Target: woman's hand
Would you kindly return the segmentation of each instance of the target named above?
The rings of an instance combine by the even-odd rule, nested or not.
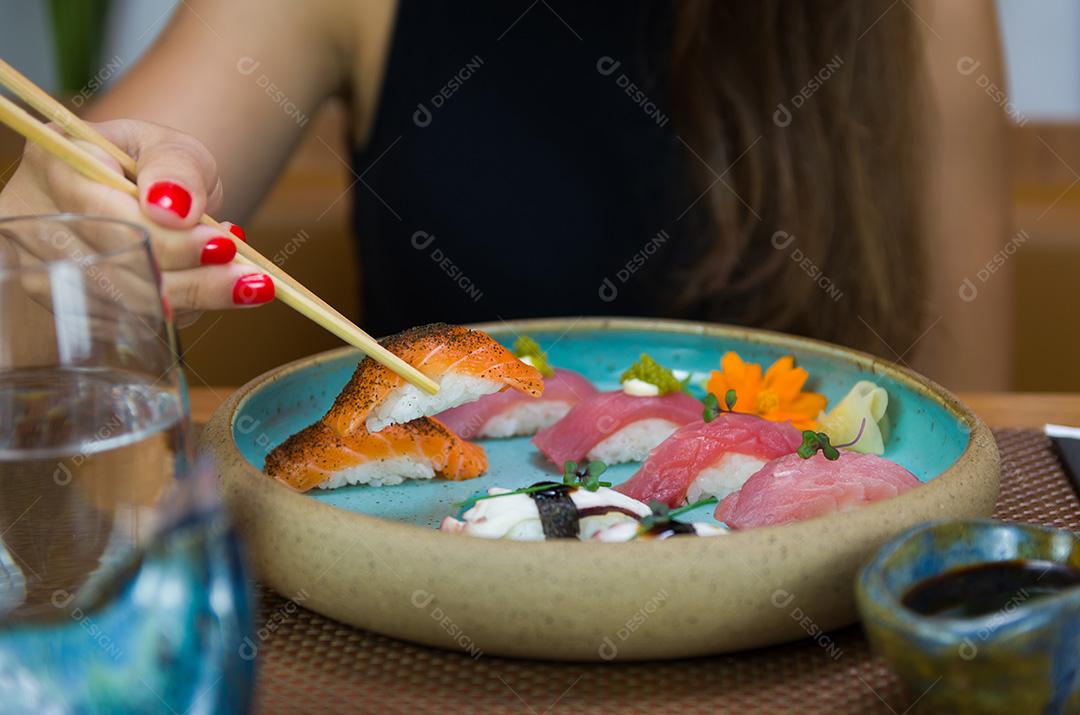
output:
[[[20,166],[0,194],[0,215],[44,214],[66,212],[116,218],[138,223],[150,230],[152,248],[162,272],[164,292],[180,324],[191,322],[202,310],[248,307],[266,303],[274,297],[273,279],[243,264],[231,262],[236,253],[235,240],[244,240],[242,229],[229,225],[232,236],[198,222],[203,213],[213,213],[221,206],[223,190],[214,159],[196,138],[169,128],[136,120],[113,120],[92,125],[137,161],[139,199],[89,180],[33,144],[26,146]],[[96,146],[78,142],[120,174],[121,167]]]

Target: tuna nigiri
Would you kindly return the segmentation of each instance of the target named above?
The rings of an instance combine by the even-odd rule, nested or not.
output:
[[[533,444],[556,465],[561,465],[566,461],[599,460],[609,464],[643,460],[649,452],[682,426],[701,419],[702,403],[681,391],[657,396],[635,396],[620,390],[599,393],[578,403],[563,418],[534,437]]]
[[[438,414],[437,418],[465,439],[487,438],[498,438],[533,434],[553,424],[565,416],[574,405],[599,392],[584,376],[574,371],[556,368],[551,377],[544,377],[543,396],[536,398],[515,390],[509,390],[487,395],[473,402],[467,403]]]
[[[538,369],[523,362],[485,333],[460,326],[438,323],[407,330],[384,339],[382,345],[440,384],[440,391],[432,396],[408,383],[384,366],[367,357],[360,361],[353,375],[323,420],[342,436],[361,431],[376,432],[389,425],[408,422],[421,417],[432,415],[509,387],[536,398],[543,393],[543,381]]]
[[[723,412],[710,422],[698,420],[679,429],[653,450],[637,473],[615,489],[648,504],[654,499],[674,508],[686,501],[695,502],[703,497],[714,496],[721,498],[740,488],[747,479],[771,460],[798,450],[802,434],[788,423],[773,422],[750,414]]]
[[[898,464],[878,456],[841,450],[838,460],[829,460],[819,452],[806,460],[794,453],[774,460],[749,478],[740,490],[721,501],[716,510],[716,518],[735,530],[787,523],[852,509],[877,501],[893,497],[921,484],[913,474]]]
[[[352,484],[391,485],[400,483],[406,479],[430,479],[436,476],[451,480],[463,480],[479,476],[487,469],[487,459],[483,449],[460,438],[434,418],[420,418],[407,423],[392,425],[374,434],[361,430],[343,436],[323,422],[318,422],[290,437],[267,455],[264,472],[299,491],[306,491],[314,487],[331,488]]]

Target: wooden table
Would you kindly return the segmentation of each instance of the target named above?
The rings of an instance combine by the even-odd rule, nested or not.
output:
[[[558,704],[558,713],[677,710],[689,713],[771,711],[880,713],[887,715],[909,712],[919,696],[906,691],[881,658],[874,655],[857,625],[829,632],[829,642],[843,660],[828,655],[816,638],[733,655],[651,664],[565,664],[484,657],[476,659],[398,641],[339,624],[261,587],[256,621],[269,635],[260,644],[256,710],[265,713],[354,711],[362,705],[375,712],[474,712],[511,713],[548,711]],[[1080,425],[1080,394],[980,393],[960,397],[994,429],[1005,459],[1001,496],[995,518],[1080,529],[1080,503],[1042,437],[1029,431],[1048,422]],[[191,389],[192,417],[201,426],[234,388]]]
[[[1080,426],[1080,393],[961,393],[960,398],[993,428],[1015,427],[1020,428],[1040,428],[1047,422]],[[189,390],[193,423],[201,426],[206,422],[213,411],[235,388],[231,387],[194,387]]]

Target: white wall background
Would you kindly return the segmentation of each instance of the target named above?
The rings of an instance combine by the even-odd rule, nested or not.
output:
[[[1073,0],[997,0],[1004,42],[1010,98],[1021,114],[1033,121],[1080,121],[1080,2]]]
[[[58,84],[55,76],[54,45],[50,27],[48,3],[43,0],[0,0],[0,56],[48,91],[56,90]],[[114,0],[102,59],[119,56],[125,67],[131,66],[149,45],[164,26],[178,0]]]
[[[1002,22],[1010,97],[1021,115],[1033,121],[1080,121],[1080,0],[996,0]],[[56,89],[52,38],[48,29],[47,4],[41,0],[0,0],[0,55],[46,89]],[[105,58],[120,56],[125,67],[131,65],[161,30],[178,0],[115,0],[104,54]]]

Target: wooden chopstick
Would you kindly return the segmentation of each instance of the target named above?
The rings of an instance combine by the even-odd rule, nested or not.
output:
[[[40,113],[63,128],[69,135],[93,144],[104,151],[120,164],[126,175],[134,180],[136,173],[136,161],[125,152],[91,127],[66,107],[19,72],[0,57],[0,82],[17,96]]]
[[[258,268],[271,275],[277,283],[276,297],[304,316],[360,350],[410,383],[431,394],[437,394],[439,387],[437,383],[383,347],[373,338],[243,241],[235,241],[238,251],[236,260]],[[81,173],[88,178],[138,198],[138,187],[129,179],[116,173],[103,164],[99,159],[58,132],[54,131],[10,100],[0,94],[0,121]],[[38,94],[27,90],[33,84],[24,78],[13,87],[8,82],[10,78],[6,72],[0,72],[0,83],[21,97]],[[79,119],[84,131],[97,136],[96,146],[103,142],[126,154]],[[50,116],[61,117],[53,121],[67,129],[61,111],[54,111]],[[211,217],[203,216],[203,222],[227,230]],[[49,96],[48,103],[59,104]],[[39,96],[35,100],[47,105]]]

